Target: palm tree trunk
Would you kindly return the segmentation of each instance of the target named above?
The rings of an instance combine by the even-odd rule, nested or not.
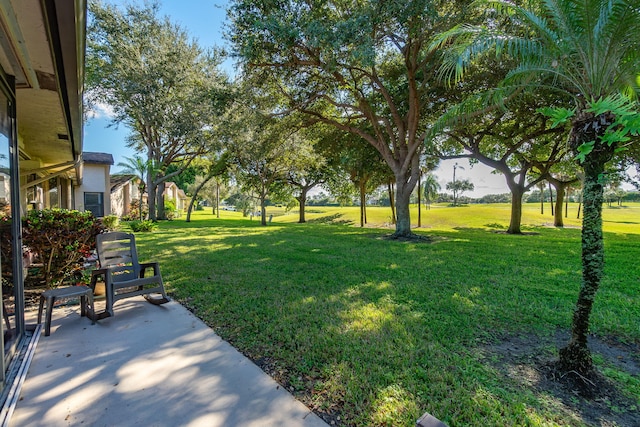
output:
[[[613,156],[615,149],[615,144],[609,145],[599,140],[606,128],[605,123],[613,121],[611,117],[605,115],[594,117],[592,115],[574,123],[571,141],[572,147],[576,153],[583,142],[596,140],[596,145],[583,162],[584,176],[583,192],[582,249],[582,280],[578,298],[573,316],[571,338],[567,346],[560,350],[560,367],[568,371],[575,371],[582,374],[586,374],[594,368],[590,352],[587,345],[590,317],[596,294],[600,285],[604,267],[604,245],[602,227],[602,207],[604,200],[604,190],[601,181],[601,177],[605,170],[605,165]]]
[[[600,285],[604,264],[604,249],[602,227],[603,185],[598,182],[600,173],[604,171],[604,163],[601,168],[588,168],[591,170],[585,170],[585,179],[583,191],[582,259],[583,266],[582,271],[582,282],[573,317],[571,340],[565,348],[560,350],[560,364],[567,371],[573,370],[580,373],[588,372],[592,367],[592,358],[587,346],[587,340],[589,325],[589,319],[596,293]]]

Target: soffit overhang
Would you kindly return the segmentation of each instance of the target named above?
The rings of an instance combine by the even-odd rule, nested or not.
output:
[[[60,165],[67,165],[72,162],[79,167],[65,170],[64,175],[71,178],[79,178],[82,147],[82,95],[84,76],[84,63],[86,28],[86,0],[0,0],[0,64],[7,74],[15,76],[16,98],[16,110],[19,143],[22,159],[21,174],[37,168],[39,177],[48,172],[41,172],[50,167],[49,173],[60,174]]]

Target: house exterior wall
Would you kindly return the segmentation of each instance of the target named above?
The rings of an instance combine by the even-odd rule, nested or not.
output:
[[[127,184],[120,186],[114,191],[112,191],[110,195],[111,209],[111,213],[121,218],[127,214],[129,209],[130,201],[128,189],[129,185]]]
[[[110,197],[111,203],[111,213],[121,218],[130,214],[132,201],[139,200],[139,190],[137,182],[137,179],[133,179],[118,187],[112,190]]]
[[[165,199],[173,201],[175,203],[176,209],[178,216],[180,216],[182,212],[186,211],[188,207],[189,199],[181,189],[173,182],[169,182],[165,184],[165,191],[164,195]]]
[[[110,165],[84,163],[84,175],[82,185],[75,187],[75,209],[82,211],[87,210],[85,204],[85,193],[103,193],[104,216],[111,214],[110,179]]]

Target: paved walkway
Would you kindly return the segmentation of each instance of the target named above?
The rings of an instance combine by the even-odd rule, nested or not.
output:
[[[54,310],[50,337],[42,335],[11,421],[10,426],[205,426],[248,426],[327,427],[325,423],[249,360],[220,338],[207,326],[176,302],[155,306],[138,297],[118,302],[115,307],[115,317],[104,319],[92,326],[89,319],[80,317],[78,305]]]

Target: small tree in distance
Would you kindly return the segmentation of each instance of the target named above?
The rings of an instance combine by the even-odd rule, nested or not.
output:
[[[440,184],[438,183],[437,178],[433,173],[429,173],[425,175],[423,186],[424,186],[424,190],[425,202],[427,209],[430,209],[430,204],[438,199],[438,192],[441,188]]]
[[[473,191],[475,187],[473,183],[470,180],[467,179],[463,180],[458,180],[446,183],[446,189],[453,192],[453,206],[458,206],[458,198],[466,191]]]

